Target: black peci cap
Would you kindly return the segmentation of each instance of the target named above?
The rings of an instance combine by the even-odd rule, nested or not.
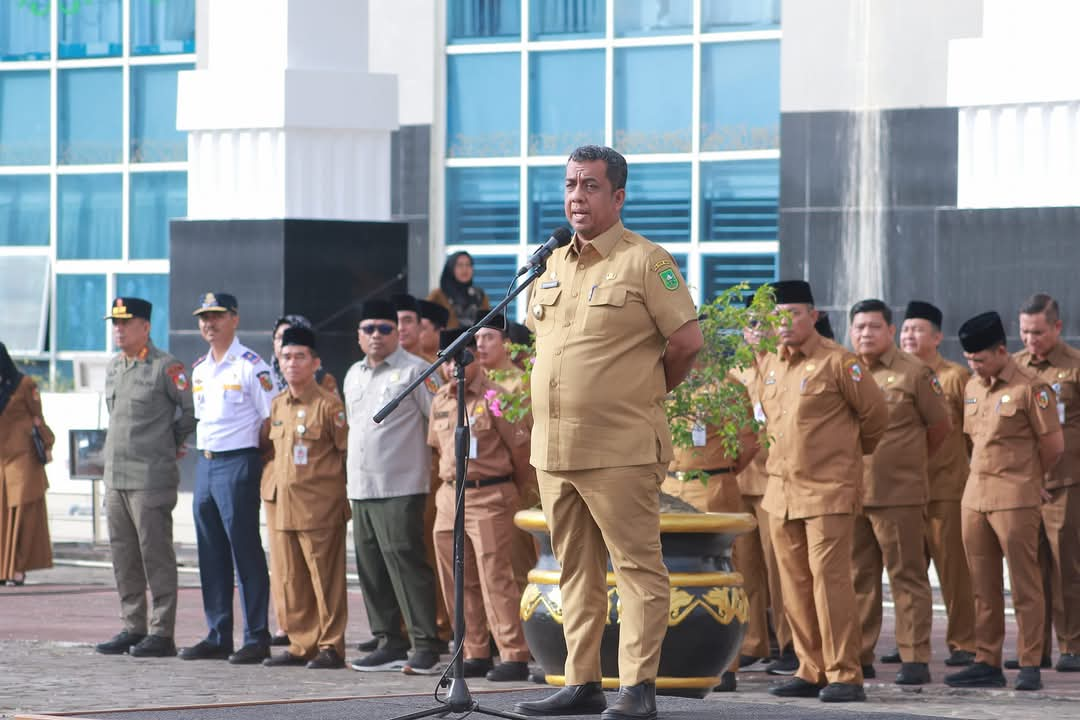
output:
[[[819,335],[831,340],[835,340],[835,336],[828,314],[824,311],[820,311],[818,319],[815,324],[815,329]]]
[[[416,313],[419,317],[419,309],[416,298],[410,294],[403,293],[393,295],[391,299],[397,311],[410,311]]]
[[[806,281],[800,280],[790,280],[771,283],[774,293],[776,304],[780,305],[785,304],[814,304],[813,298],[810,286]]]
[[[314,332],[311,329],[299,326],[291,326],[282,332],[282,347],[293,345],[304,346],[314,350],[316,349],[316,340]]]
[[[425,300],[417,300],[420,318],[429,320],[436,326],[440,328],[445,328],[449,321],[449,310],[441,305]]]
[[[148,321],[151,319],[152,305],[149,301],[133,297],[117,297],[113,303],[104,319],[120,320],[122,319],[141,318]]]
[[[976,353],[1006,342],[1006,334],[998,312],[990,311],[973,317],[965,322],[960,328],[958,334],[961,345],[964,351],[970,353]]]
[[[927,302],[913,300],[908,303],[905,313],[905,319],[926,319],[940,329],[942,325],[943,316],[941,310],[935,306]]]
[[[505,317],[502,313],[497,313],[489,319],[481,324],[481,327],[497,330],[506,335],[508,334],[508,328]]]
[[[394,304],[390,301],[379,299],[373,299],[363,303],[361,310],[361,321],[366,320],[373,319],[390,321],[397,324],[397,310]]]
[[[446,349],[463,334],[467,330],[464,328],[447,329],[441,330],[439,336],[439,350],[441,351]],[[475,335],[468,345],[475,346]]]

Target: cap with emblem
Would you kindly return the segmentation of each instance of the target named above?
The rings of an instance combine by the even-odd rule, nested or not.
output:
[[[315,335],[311,329],[300,326],[292,326],[283,331],[282,336],[282,347],[293,345],[308,347],[313,350],[316,348]]]
[[[467,330],[463,328],[453,328],[455,329],[444,330],[440,331],[439,338],[439,350],[441,351],[446,349]],[[475,346],[476,340],[474,335],[468,344],[469,348]]]
[[[992,311],[983,313],[971,318],[961,325],[958,335],[963,350],[968,353],[975,353],[1006,343],[1006,334],[1000,317],[997,312]]]
[[[397,323],[397,311],[394,304],[390,301],[378,299],[365,301],[361,309],[361,320],[368,320],[372,319],[389,321]]]
[[[449,321],[449,313],[448,309],[436,303],[425,300],[417,300],[417,304],[421,319],[426,319],[436,326],[444,329]]]
[[[393,295],[391,299],[397,311],[410,311],[415,313],[419,316],[420,313],[416,298],[410,294],[403,293]]]
[[[199,307],[192,314],[196,316],[210,312],[227,312],[236,313],[238,310],[238,303],[236,297],[230,294],[222,293],[208,292],[202,296]]]
[[[828,314],[824,311],[820,311],[818,319],[815,324],[815,329],[819,335],[831,340],[835,340],[835,336]]]
[[[813,298],[810,285],[806,281],[798,280],[789,280],[785,281],[778,281],[771,284],[774,294],[776,304],[780,305],[787,304],[814,304]]]
[[[152,304],[145,300],[133,297],[117,297],[114,301],[104,319],[121,320],[136,318],[141,318],[149,321],[151,318]]]
[[[943,317],[941,310],[929,303],[921,301],[913,300],[908,303],[905,313],[905,319],[924,319],[930,322],[939,329],[941,329]]]

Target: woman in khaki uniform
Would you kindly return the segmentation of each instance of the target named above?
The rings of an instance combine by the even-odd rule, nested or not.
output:
[[[23,585],[26,571],[53,567],[45,501],[45,494],[48,484],[43,464],[37,454],[33,438],[33,428],[37,428],[43,442],[46,462],[50,460],[55,436],[43,420],[39,393],[33,380],[18,371],[4,345],[0,342],[0,583]]]

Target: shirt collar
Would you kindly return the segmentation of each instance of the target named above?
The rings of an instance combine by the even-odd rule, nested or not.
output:
[[[1009,356],[1003,369],[987,383],[983,382],[991,391],[998,383],[1007,384],[1011,382],[1018,371],[1018,365],[1011,356]]]
[[[308,405],[312,403],[318,394],[318,383],[313,380],[303,392],[297,397],[293,396],[291,390],[287,390],[287,402],[290,404],[299,404]]]
[[[791,362],[801,357],[810,357],[820,348],[823,340],[822,336],[814,330],[806,341],[798,348],[793,350],[788,346],[782,346],[781,358],[789,362]]]
[[[568,245],[564,255],[568,259],[579,255],[575,248],[580,241],[584,247],[590,245],[594,248],[601,257],[605,258],[609,255],[617,241],[621,238],[624,232],[624,227],[620,219],[614,225],[590,241],[585,241],[579,237],[576,233],[571,243]]]
[[[877,358],[877,362],[887,367],[891,367],[896,360],[898,348],[892,343],[887,351]]]
[[[392,368],[401,365],[405,357],[406,352],[400,345],[392,352],[377,366],[370,365],[366,357],[362,363],[362,367],[369,371],[374,371],[384,365]]]

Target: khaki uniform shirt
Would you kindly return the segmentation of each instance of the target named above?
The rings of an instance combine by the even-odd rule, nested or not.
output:
[[[666,388],[663,358],[668,337],[698,316],[690,295],[670,253],[618,223],[578,249],[579,239],[552,254],[545,273],[531,288],[526,325],[536,333],[536,357],[531,378],[531,400],[535,426],[532,435],[532,463],[538,470],[559,471],[665,463],[672,459],[672,443],[663,404]]]
[[[867,377],[856,357],[839,345],[814,333],[800,349],[793,351],[785,347],[777,354],[766,355],[761,361],[762,403],[769,435],[773,442],[768,459],[769,484],[761,506],[774,516],[793,519],[857,512],[860,508],[864,454],[871,453],[886,430],[888,413],[882,392],[872,378]]]
[[[431,453],[426,444],[427,424],[432,398],[438,388],[437,382],[432,376],[415,390],[380,424],[373,423],[373,415],[425,370],[428,365],[421,359],[399,347],[377,366],[372,367],[365,358],[348,369],[343,385],[349,430],[349,446],[347,459],[348,497],[357,500],[385,498],[428,493],[431,485]]]
[[[344,406],[338,396],[313,383],[298,397],[294,397],[288,389],[274,398],[271,407],[269,438],[275,448],[271,472],[262,474],[261,497],[267,503],[268,525],[279,530],[309,530],[340,526],[351,517],[346,491],[345,455],[347,450],[349,430]],[[305,449],[297,453],[297,446]]]
[[[1039,506],[1043,472],[1039,452],[1039,438],[1060,428],[1052,389],[1033,372],[1018,365],[1010,358],[1002,372],[989,383],[976,375],[966,384],[964,431],[971,439],[973,447],[970,473],[962,500],[962,507],[981,512]]]
[[[969,461],[968,450],[963,428],[963,416],[965,387],[972,374],[967,368],[946,360],[938,353],[929,365],[936,375],[943,391],[943,400],[951,419],[951,427],[941,446],[930,458],[928,468],[930,501],[960,501],[969,472]]]
[[[873,379],[883,391],[888,409],[888,424],[885,432],[872,454],[864,459],[863,507],[883,507],[925,505],[928,500],[928,469],[927,428],[948,420],[948,412],[942,400],[943,391],[933,371],[917,358],[893,346],[869,368]]]
[[[760,449],[751,462],[737,477],[740,492],[743,496],[758,497],[765,495],[768,484],[768,473],[766,469],[766,465],[769,452],[767,431],[763,431],[760,438]],[[764,412],[760,401],[762,385],[757,366],[736,371],[736,375],[746,388],[753,404],[754,416],[759,422],[765,419]]]
[[[705,444],[702,446],[674,448],[674,458],[669,467],[670,472],[682,472],[721,469],[729,469],[735,465],[737,458],[732,458],[725,450],[719,428],[708,423],[705,428]],[[748,422],[752,415],[752,406],[744,388],[733,375],[730,381],[737,384],[744,396],[744,419]],[[740,445],[753,439],[753,433],[748,429],[740,432]]]
[[[513,463],[513,451],[523,447],[529,442],[529,434],[524,422],[513,423],[492,413],[485,395],[489,390],[502,390],[481,371],[466,388],[466,408],[471,438],[475,438],[476,456],[468,460],[466,480],[475,481],[513,475],[515,469]],[[456,460],[454,450],[454,439],[457,416],[457,391],[451,382],[440,388],[432,402],[430,427],[427,440],[428,444],[439,452],[439,478],[451,484],[456,478]]]
[[[1016,353],[1014,357],[1019,365],[1035,372],[1041,380],[1050,385],[1056,395],[1055,405],[1064,435],[1064,452],[1060,460],[1051,472],[1045,483],[1046,488],[1054,489],[1080,484],[1080,351],[1060,341],[1048,355],[1046,361],[1038,361],[1026,350]]]
[[[149,343],[135,359],[129,359],[121,353],[111,360],[106,371],[105,399],[109,412],[109,424],[104,451],[105,464],[104,479],[106,487],[119,490],[140,490],[176,488],[180,480],[176,453],[196,427],[192,390],[186,369],[176,358]]]

